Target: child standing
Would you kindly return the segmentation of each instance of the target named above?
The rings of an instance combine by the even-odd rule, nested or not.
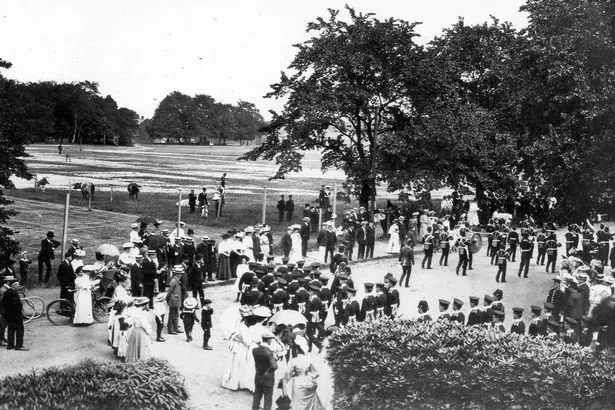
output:
[[[166,296],[167,296],[166,292],[156,294],[153,306],[153,311],[155,316],[156,326],[157,342],[164,342],[165,340],[161,335],[162,330],[164,326],[164,319],[167,311]]]
[[[203,349],[208,350],[212,350],[208,343],[211,336],[211,332],[210,330],[212,326],[211,316],[213,313],[213,309],[211,306],[212,301],[209,299],[204,299],[203,306],[201,312],[201,326],[203,330]]]
[[[184,300],[184,308],[180,316],[183,322],[186,335],[187,341],[188,342],[192,341],[192,331],[195,321],[199,322],[196,312],[196,308],[198,303],[195,297],[189,297]]]
[[[23,251],[20,255],[19,261],[20,273],[20,283],[24,284],[27,283],[30,265],[32,261],[27,255],[27,251]]]

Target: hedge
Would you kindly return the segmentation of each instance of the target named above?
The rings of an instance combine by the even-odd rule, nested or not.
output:
[[[164,409],[174,409],[185,408],[188,397],[182,376],[170,367],[166,361],[151,359],[151,360],[125,364],[120,362],[98,362],[86,360],[76,365],[60,368],[52,367],[39,373],[35,372],[10,376],[0,380],[0,409]]]
[[[332,369],[335,387],[334,404],[335,409],[390,409],[413,408],[495,409],[504,408],[585,408],[590,404],[599,408],[609,408],[615,401],[615,355],[611,351],[597,352],[574,345],[568,345],[541,337],[501,333],[478,327],[465,327],[449,322],[418,323],[405,320],[394,320],[371,323],[362,323],[337,330],[330,336],[327,359]]]

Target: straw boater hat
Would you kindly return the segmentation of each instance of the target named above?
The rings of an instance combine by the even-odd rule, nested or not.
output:
[[[132,248],[133,246],[134,245],[130,242],[125,242],[122,247],[124,249],[128,248]]]
[[[138,224],[136,223],[132,223],[131,226],[132,229],[134,229],[138,228]]]
[[[71,242],[71,244],[76,245],[78,245],[80,241],[78,240],[80,239],[72,239]]]
[[[139,306],[143,306],[149,303],[149,298],[145,297],[137,297],[133,299],[133,304],[138,307]]]
[[[79,249],[74,252],[74,256],[80,257],[84,257],[85,255],[85,251],[84,251],[80,249]]]
[[[166,300],[167,293],[165,292],[161,292],[156,295],[155,300],[157,302],[162,302]]]
[[[189,309],[195,309],[198,303],[195,297],[189,297],[185,299],[183,304],[184,308]]]

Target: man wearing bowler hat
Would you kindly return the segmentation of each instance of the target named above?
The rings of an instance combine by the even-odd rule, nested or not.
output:
[[[46,238],[41,241],[41,248],[39,252],[38,259],[39,281],[43,281],[43,264],[46,268],[46,271],[44,279],[44,283],[48,283],[51,271],[51,260],[54,259],[54,251],[61,243],[58,241],[54,240],[54,234],[52,231],[48,231],[46,237]]]

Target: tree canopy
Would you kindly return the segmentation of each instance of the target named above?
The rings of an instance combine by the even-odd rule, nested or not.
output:
[[[273,84],[267,97],[287,99],[282,112],[271,112],[272,120],[262,129],[268,133],[268,140],[240,158],[246,160],[274,160],[279,167],[272,178],[283,178],[286,174],[301,170],[302,150],[316,149],[322,151],[322,169],[335,168],[346,171],[348,191],[356,195],[363,206],[374,199],[378,182],[391,190],[408,189],[415,193],[443,186],[472,186],[485,216],[499,206],[560,220],[584,219],[592,209],[604,212],[613,205],[615,180],[615,126],[615,4],[606,0],[530,0],[521,8],[529,14],[529,27],[520,31],[495,19],[479,25],[466,25],[462,19],[424,46],[416,44],[415,24],[396,19],[379,20],[371,14],[361,14],[347,6],[348,18],[331,9],[328,16],[307,24],[307,32],[314,34],[308,41],[295,45],[297,52],[287,71],[282,73],[279,83]],[[557,201],[554,209],[549,209],[552,197]]]
[[[197,143],[203,145],[216,140],[220,143],[225,143],[229,140],[248,143],[256,138],[259,134],[259,129],[264,123],[264,119],[254,104],[240,100],[236,105],[218,103],[210,95],[198,94],[193,97],[175,91],[166,96],[160,103],[155,112],[147,129],[150,138],[178,144]]]

